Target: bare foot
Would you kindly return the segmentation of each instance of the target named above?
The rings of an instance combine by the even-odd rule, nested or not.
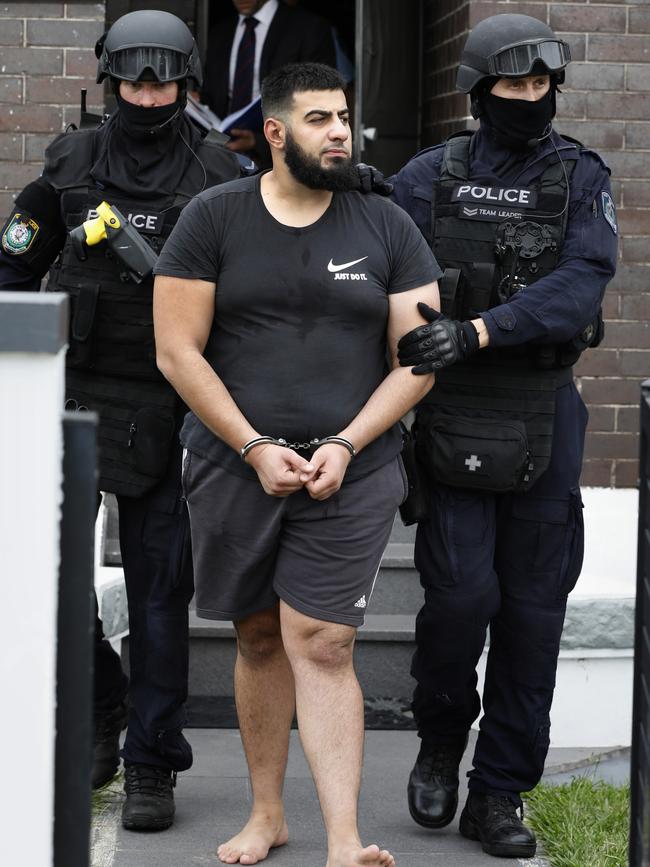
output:
[[[342,847],[340,849],[334,850],[329,854],[326,867],[394,867],[395,860],[391,853],[386,850],[380,850],[378,846],[374,844],[363,848],[359,845],[352,845],[346,848]]]
[[[251,814],[249,821],[239,833],[228,841],[220,845],[217,850],[218,857],[223,863],[231,864],[254,865],[266,858],[270,849],[284,845],[288,839],[288,829],[282,813],[277,816],[268,812]]]

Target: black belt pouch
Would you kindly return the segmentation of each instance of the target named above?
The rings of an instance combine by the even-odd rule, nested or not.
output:
[[[421,465],[416,453],[416,439],[417,423],[415,423],[411,431],[402,426],[403,441],[402,458],[408,482],[408,493],[406,498],[399,508],[400,516],[404,525],[408,526],[426,519],[429,513],[429,499],[426,471]]]
[[[452,486],[498,492],[525,490],[530,479],[532,465],[525,425],[520,420],[508,419],[453,417],[436,412],[420,420],[417,442],[417,455],[432,480]]]

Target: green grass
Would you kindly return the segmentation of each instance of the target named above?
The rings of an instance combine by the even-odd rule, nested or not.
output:
[[[545,856],[553,867],[626,867],[629,830],[629,786],[619,787],[582,778],[575,778],[571,783],[558,786],[540,785],[526,796],[527,808],[526,814],[527,822],[533,828],[540,839]]]
[[[92,792],[92,810],[93,818],[97,818],[103,814],[107,809],[119,799],[123,784],[123,773],[121,770],[112,780],[101,788]]]

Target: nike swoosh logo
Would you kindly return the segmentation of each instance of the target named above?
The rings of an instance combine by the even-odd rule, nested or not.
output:
[[[362,258],[346,263],[338,265],[334,265],[331,258],[327,267],[329,272],[335,273],[348,268],[363,261],[369,257],[367,256],[362,257]]]

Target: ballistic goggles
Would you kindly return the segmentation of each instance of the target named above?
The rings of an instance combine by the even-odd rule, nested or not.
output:
[[[539,61],[545,66],[549,73],[559,72],[571,61],[570,46],[562,40],[543,39],[520,43],[499,50],[487,58],[488,68],[491,75],[502,77],[520,77],[530,75],[535,64]]]
[[[180,52],[168,48],[147,46],[142,46],[116,50],[109,55],[106,70],[109,76],[120,80],[131,81],[139,81],[148,69],[160,83],[178,80],[187,77],[189,73],[190,57]]]

